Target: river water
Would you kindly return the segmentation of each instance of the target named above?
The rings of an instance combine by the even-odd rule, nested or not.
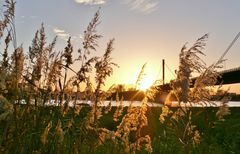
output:
[[[206,104],[202,102],[197,103],[193,104],[194,103],[190,103],[184,104],[186,103],[180,103],[181,106],[196,107],[218,107],[222,105],[222,102],[217,101],[213,101],[211,102]],[[74,106],[72,105],[77,104],[82,105],[80,104],[90,105],[90,106],[94,104],[90,101],[78,100],[75,102],[76,101],[72,101],[68,102],[69,106]],[[128,105],[132,104],[132,106],[141,106],[142,102],[140,101],[122,101],[122,105],[125,106],[130,106]],[[107,106],[111,102],[111,106],[116,106],[120,105],[121,102],[112,101],[104,101],[100,103],[99,102],[99,106]],[[230,107],[240,107],[240,101],[230,101],[226,104]],[[151,107],[161,107],[164,105],[156,103],[152,102],[148,102],[147,105]],[[50,101],[45,105],[56,105],[56,104],[53,99],[52,101]],[[180,104],[177,102],[173,102],[172,101],[171,106],[177,106]]]

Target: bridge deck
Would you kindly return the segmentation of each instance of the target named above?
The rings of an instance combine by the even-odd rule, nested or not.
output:
[[[227,84],[231,84],[240,83],[240,67],[236,68],[219,72],[220,76],[219,78],[218,76],[217,83],[214,85]],[[171,90],[170,84],[169,83],[167,84],[158,86],[157,89],[167,91]],[[195,82],[197,78],[198,77],[192,79],[192,81],[193,85],[192,83],[193,86]]]

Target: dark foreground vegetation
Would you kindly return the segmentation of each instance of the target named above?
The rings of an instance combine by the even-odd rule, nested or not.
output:
[[[76,153],[80,149],[79,153],[124,153],[123,147],[117,143],[118,141],[113,142],[110,138],[103,143],[99,142],[99,143],[94,142],[98,138],[95,133],[86,131],[84,127],[87,114],[91,111],[91,107],[83,107],[79,113],[71,107],[64,116],[61,116],[61,110],[57,107],[40,107],[36,110],[33,106],[17,106],[18,114],[15,119],[10,119],[0,122],[0,149],[1,153]],[[240,108],[230,108],[232,114],[225,117],[225,120],[218,120],[216,117],[217,108],[205,108],[203,111],[202,108],[192,108],[193,114],[192,124],[199,128],[199,132],[201,132],[198,145],[192,149],[192,153],[217,153],[221,154],[230,153],[239,153],[240,145]],[[162,112],[162,108],[151,108],[149,107],[146,113],[147,118],[149,119],[147,127],[143,127],[141,131],[142,135],[149,135],[152,140],[153,153],[184,153],[183,145],[179,141],[178,135],[182,134],[181,132],[185,127],[177,127],[173,126],[169,119],[164,119],[167,121],[164,124],[159,122],[159,116]],[[114,121],[114,114],[117,108],[113,106],[112,110],[102,116],[99,120],[99,126],[107,129],[113,132],[117,130],[117,127],[120,123],[123,115],[127,113],[127,108],[124,108],[123,114],[118,121]],[[134,141],[136,136],[136,130],[130,133],[130,142]],[[148,153],[143,149],[136,153]],[[96,149],[94,148],[97,144],[101,144]],[[172,108],[172,112],[176,110],[176,108]],[[176,123],[176,125],[181,125],[181,123]],[[108,110],[103,108],[103,111]],[[46,128],[48,132],[46,135]]]

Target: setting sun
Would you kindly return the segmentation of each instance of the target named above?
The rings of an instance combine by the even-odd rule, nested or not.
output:
[[[139,89],[142,90],[146,90],[151,87],[152,83],[153,85],[154,79],[153,78],[149,76],[145,76],[140,83]]]

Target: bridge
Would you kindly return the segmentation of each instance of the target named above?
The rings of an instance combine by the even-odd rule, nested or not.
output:
[[[230,69],[219,72],[219,76],[215,85],[219,85],[232,84],[240,83],[240,67],[238,67],[236,68]],[[156,97],[153,101],[162,103],[164,102],[161,98],[166,96],[172,88],[171,89],[170,83],[166,83],[165,85],[165,61],[163,58],[162,63],[162,85],[159,85],[155,87],[155,88],[160,91],[158,92]],[[118,93],[119,98],[123,98],[125,100],[139,100],[141,101],[144,97],[144,92],[139,90],[135,90],[131,91],[127,91],[119,92]],[[240,36],[240,32],[239,32],[227,48],[221,56],[217,62],[222,61],[225,56],[229,51],[234,44],[238,39]],[[198,77],[196,77],[191,79],[191,83],[190,87],[193,87]],[[117,92],[114,92],[108,99],[113,98],[113,100],[116,100]],[[166,65],[167,67],[170,71],[173,74],[169,67]]]
[[[219,72],[219,76],[220,75],[217,79],[217,82],[214,84],[217,85],[232,84],[236,83],[240,83],[240,67],[238,67],[236,68],[227,70]],[[164,83],[165,73],[165,61],[163,58],[162,64],[163,78],[162,76],[163,84],[161,85],[156,87],[158,90],[167,91],[171,90],[171,87],[169,83],[167,84]],[[240,32],[238,32],[238,34],[236,36],[224,52],[219,59],[218,62],[223,60],[223,59],[228,52],[229,52],[231,48],[236,42],[240,36]],[[191,83],[190,87],[193,86],[197,78],[196,76],[194,79],[193,77]]]
[[[219,77],[217,78],[217,82],[214,84],[216,85],[233,84],[240,83],[240,67],[236,67],[238,68],[234,68],[232,69],[226,70],[219,72]],[[167,84],[160,85],[156,87],[158,90],[167,91],[171,90],[171,87],[169,83],[165,83]],[[190,87],[194,87],[193,86],[198,77],[194,77],[196,78],[192,78],[191,81],[192,85],[191,83]]]
[[[220,75],[217,79],[217,81],[215,85],[219,85],[230,84],[240,83],[240,67],[237,67],[237,68],[226,70],[219,72],[219,76]],[[126,91],[118,92],[118,97],[121,99],[122,98],[124,99],[122,100],[127,100],[142,101],[145,95],[143,91],[137,90],[133,90],[131,91]],[[151,101],[163,103],[163,99],[162,101],[161,98],[166,96],[171,89],[172,89],[169,83],[165,83],[167,84],[160,85],[156,87],[155,88],[160,91],[157,94],[156,98],[153,99],[155,100],[151,100]],[[115,92],[107,99],[111,100],[110,99],[116,100],[116,95],[117,93]],[[193,78],[192,79],[192,83],[190,87],[193,86],[197,78],[197,77]]]

